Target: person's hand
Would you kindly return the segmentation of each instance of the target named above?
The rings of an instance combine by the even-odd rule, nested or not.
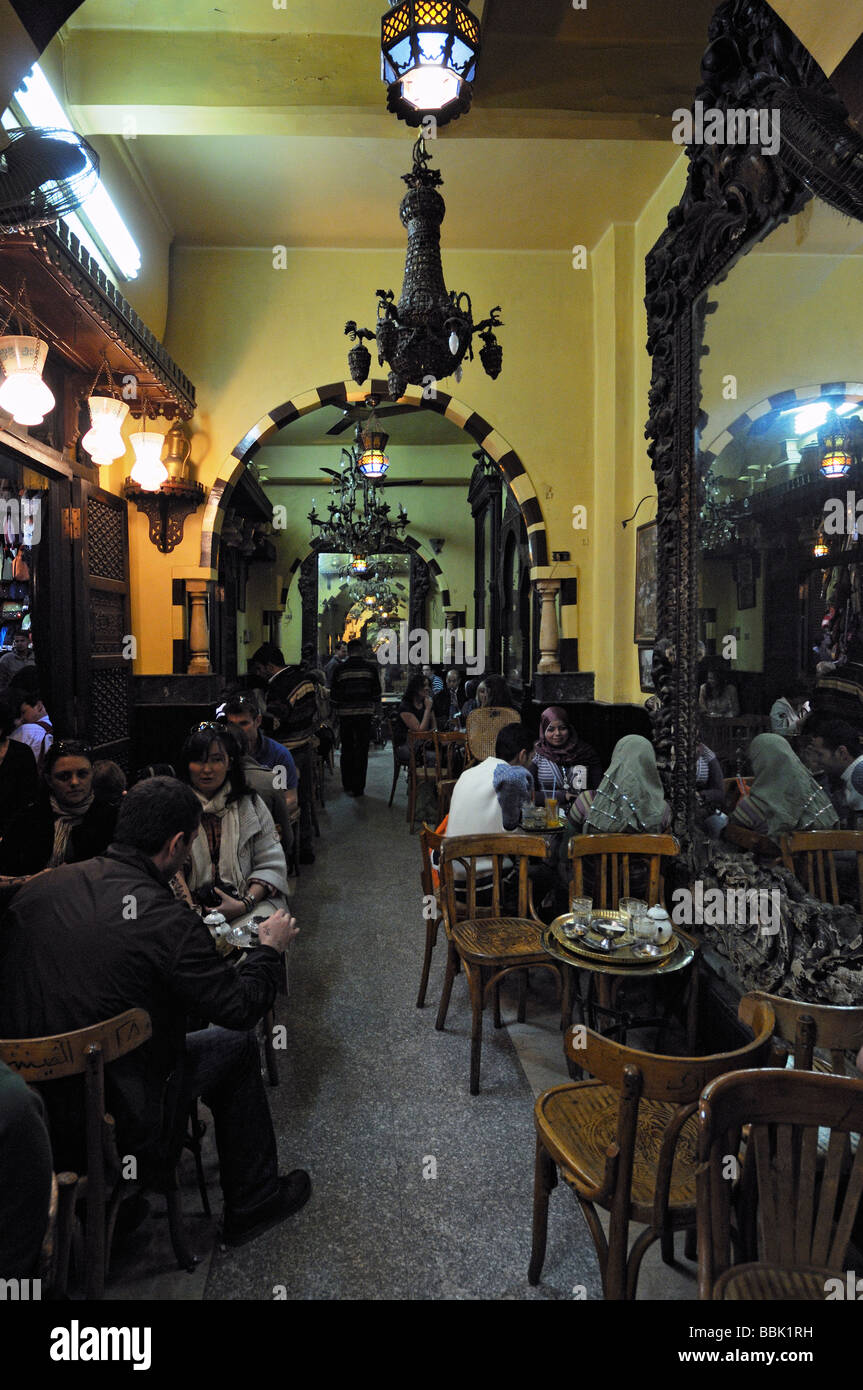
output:
[[[426,711],[430,710],[432,706],[432,697],[428,694],[424,696],[424,707]]]
[[[258,935],[258,944],[270,946],[282,954],[300,932],[294,917],[288,912],[280,909],[260,924]]]
[[[220,900],[217,910],[223,914],[227,921],[232,921],[244,915],[247,909],[244,903],[240,900],[223,892],[220,888],[214,888]]]

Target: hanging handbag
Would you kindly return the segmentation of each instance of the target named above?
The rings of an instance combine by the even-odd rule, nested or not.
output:
[[[5,583],[13,581],[13,561],[11,552],[4,547],[3,553],[2,568],[0,568],[0,581]]]
[[[31,576],[28,560],[23,546],[18,549],[14,558],[12,568],[12,579],[20,581],[29,581]]]

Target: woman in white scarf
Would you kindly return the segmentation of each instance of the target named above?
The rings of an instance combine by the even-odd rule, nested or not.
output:
[[[208,905],[217,894],[220,910],[229,921],[242,916],[266,899],[268,912],[287,907],[287,883],[286,862],[271,815],[261,799],[247,785],[242,766],[243,751],[233,733],[218,723],[200,725],[184,743],[177,774],[192,786],[202,804],[202,822],[182,874],[193,899]]]

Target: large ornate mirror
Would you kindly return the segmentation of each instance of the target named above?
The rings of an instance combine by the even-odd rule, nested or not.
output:
[[[857,349],[863,266],[863,143],[822,71],[774,12],[759,0],[730,0],[713,16],[696,101],[719,113],[767,111],[782,130],[775,154],[745,143],[691,145],[686,191],[647,260],[648,347],[653,359],[648,434],[658,494],[658,620],[652,672],[659,700],[653,724],[658,760],[671,797],[674,830],[682,845],[680,880],[775,888],[784,902],[772,937],[730,928],[718,945],[743,983],[843,1003],[861,1002],[860,916],[805,895],[786,871],[743,853],[733,867],[706,834],[696,806],[695,780],[699,737],[699,687],[712,663],[711,695],[730,719],[733,704],[748,736],[768,727],[771,705],[824,662],[856,653],[856,598],[837,591],[835,573],[851,569],[847,548],[857,537],[837,534],[822,551],[819,541],[825,502],[854,484],[824,474],[831,418],[845,440],[863,400]],[[734,742],[722,749],[726,772],[737,771]],[[849,479],[857,477],[849,452]]]

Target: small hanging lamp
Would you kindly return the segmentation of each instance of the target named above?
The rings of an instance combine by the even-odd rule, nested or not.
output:
[[[23,275],[18,281],[15,297],[0,330],[0,365],[3,375],[0,385],[0,408],[11,414],[16,423],[26,426],[41,425],[45,415],[55,407],[55,397],[41,378],[48,351],[48,344],[37,336],[35,323]],[[13,315],[17,321],[19,332],[13,335],[5,334]]]
[[[165,437],[157,431],[146,432],[147,409],[145,401],[142,417],[142,429],[131,435],[130,440],[135,456],[135,461],[130,474],[131,480],[139,485],[143,491],[156,492],[168,476],[168,470],[160,460]]]
[[[822,429],[818,431],[818,439],[822,452],[820,471],[826,478],[837,478],[844,477],[854,463],[854,457],[849,448],[849,431],[846,424],[840,420],[836,412],[831,409]]]
[[[129,405],[119,396],[107,358],[103,351],[101,364],[88,396],[91,426],[81,440],[81,448],[89,453],[95,466],[106,467],[125,454],[126,446],[120,429],[129,411]],[[97,388],[104,373],[107,390],[99,393]]]
[[[419,126],[425,116],[433,115],[437,126],[443,126],[470,109],[481,36],[479,20],[459,0],[390,0],[391,8],[381,19],[382,80],[388,84],[388,109],[411,126]]]
[[[358,423],[356,431],[356,441],[360,451],[358,467],[361,474],[372,481],[384,478],[389,466],[389,460],[385,450],[389,435],[382,430],[374,412],[374,401],[371,414],[365,423]]]

